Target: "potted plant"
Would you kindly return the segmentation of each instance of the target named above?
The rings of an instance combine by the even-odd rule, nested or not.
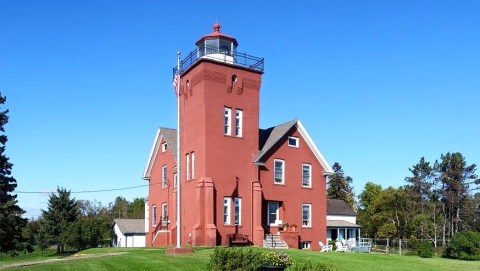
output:
[[[295,224],[294,224],[290,225],[291,232],[292,230],[293,232],[296,231],[297,225]]]
[[[264,271],[283,271],[288,267],[294,263],[294,260],[287,254],[281,251],[276,251],[274,252],[264,253],[262,256],[262,264],[263,262],[262,269]]]
[[[284,231],[287,231],[289,226],[288,222],[283,222],[282,226]]]

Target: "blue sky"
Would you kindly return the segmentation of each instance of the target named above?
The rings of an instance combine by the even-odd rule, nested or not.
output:
[[[176,64],[176,53],[179,49],[184,56],[196,48],[194,44],[201,36],[212,31],[212,24],[217,20],[222,24],[221,31],[238,38],[238,51],[265,58],[265,73],[262,80],[260,127],[267,128],[299,117],[330,164],[339,161],[347,174],[353,177],[355,190],[358,195],[368,180],[389,187],[403,185],[409,169],[423,156],[432,162],[446,152],[461,151],[469,164],[480,164],[480,105],[480,1],[230,1],[203,3],[196,1],[47,1],[2,0],[0,6],[0,92],[8,97],[5,107],[10,110],[10,122],[6,127],[8,156],[14,164],[13,173],[18,182],[18,191],[53,191],[58,186],[77,191],[130,187],[147,184],[141,178],[157,127],[162,126],[176,128],[176,103],[171,84],[172,69]],[[119,195],[130,199],[147,196],[147,187],[121,191],[72,194],[77,199],[94,199],[106,205]],[[28,217],[37,216],[46,205],[49,194],[22,194],[18,198]]]

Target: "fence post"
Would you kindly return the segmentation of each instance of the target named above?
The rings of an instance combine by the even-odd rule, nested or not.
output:
[[[399,254],[401,257],[402,253],[402,246],[401,248],[402,244],[402,239],[399,239]]]

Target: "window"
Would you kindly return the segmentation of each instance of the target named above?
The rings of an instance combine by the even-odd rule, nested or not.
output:
[[[241,198],[234,198],[234,221],[235,225],[241,225]]]
[[[302,227],[311,227],[311,204],[302,204]]]
[[[302,241],[301,244],[301,248],[304,249],[310,249],[311,247],[311,241]]]
[[[284,182],[284,166],[285,162],[283,160],[275,159],[274,162],[274,183],[281,184],[285,183]]]
[[[224,201],[223,214],[224,218],[223,219],[224,224],[229,225],[231,224],[230,213],[231,211],[230,206],[231,198],[229,197],[224,197]]]
[[[191,152],[191,178],[194,179],[195,177],[195,153],[193,152]]]
[[[294,147],[298,148],[299,146],[299,139],[297,137],[289,136],[288,139],[288,146],[293,147]]]
[[[224,134],[227,135],[231,135],[231,108],[224,107]]]
[[[186,180],[190,180],[190,155],[188,152],[186,155]]]
[[[162,144],[162,153],[166,152],[167,148],[167,144],[168,143],[164,142]]]
[[[279,203],[277,202],[268,202],[268,206],[267,223],[269,225],[276,225],[278,220],[279,220]]]
[[[239,109],[236,109],[235,120],[235,136],[240,137],[242,136],[242,132],[243,118],[243,111]]]
[[[167,186],[167,167],[168,166],[164,165],[162,167],[162,188],[166,188]]]
[[[307,187],[311,187],[311,165],[309,164],[302,164],[302,186]]]
[[[153,205],[152,208],[152,226],[156,226],[157,219],[155,218],[157,218],[156,215],[156,205]]]
[[[167,203],[162,203],[162,211],[161,222],[162,226],[166,226],[168,224],[168,220]]]
[[[173,176],[174,180],[174,189],[178,188],[177,187],[178,180],[178,176],[176,172],[175,172]]]

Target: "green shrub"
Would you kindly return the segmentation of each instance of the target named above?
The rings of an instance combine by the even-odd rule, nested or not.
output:
[[[434,249],[430,241],[422,241],[418,243],[417,255],[423,258],[432,258],[434,254]]]
[[[294,260],[287,254],[285,252],[279,251],[274,252],[263,253],[262,256],[262,262],[264,266],[285,266],[287,267],[293,264],[294,264]]]
[[[216,271],[238,271],[242,270],[251,271],[256,271],[261,270],[262,262],[262,254],[259,252],[251,249],[229,248],[220,248],[218,246],[210,256],[210,260],[207,267],[207,270]]]
[[[463,231],[465,232],[460,232],[454,235],[449,243],[447,247],[444,251],[442,257],[464,260],[480,260],[480,233],[471,231]]]
[[[306,261],[308,262],[300,263],[295,263],[285,270],[288,271],[333,271],[333,269],[324,264],[319,263],[313,264],[312,265],[311,261]]]
[[[336,240],[329,240],[328,243],[328,245],[332,245],[332,250],[335,251],[337,249],[336,244]]]
[[[403,254],[408,255],[418,255],[418,250],[420,241],[417,239],[408,239],[406,243],[406,251],[402,251]],[[404,244],[403,241],[402,244]]]

